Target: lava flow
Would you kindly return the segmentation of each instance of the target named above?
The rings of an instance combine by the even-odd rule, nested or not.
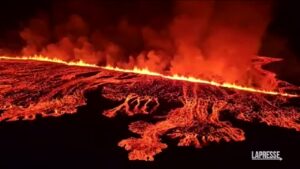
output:
[[[78,107],[86,104],[86,99],[84,94],[88,91],[100,90],[101,97],[118,105],[114,107],[102,106],[106,108],[102,115],[112,118],[121,113],[131,116],[139,114],[144,116],[143,120],[133,122],[128,126],[131,132],[135,133],[140,137],[131,137],[120,141],[119,146],[124,147],[129,153],[129,160],[154,160],[154,156],[167,147],[166,143],[162,142],[161,137],[165,136],[169,138],[178,140],[178,146],[193,146],[199,149],[211,142],[236,141],[246,140],[244,131],[234,125],[229,119],[251,122],[257,122],[269,125],[292,129],[300,132],[300,106],[300,101],[298,95],[300,88],[279,80],[281,85],[277,91],[268,91],[226,83],[221,83],[176,75],[170,76],[152,72],[146,69],[135,69],[131,70],[111,67],[100,67],[82,62],[67,62],[56,59],[52,59],[39,56],[34,57],[0,57],[0,121],[29,120],[34,120],[37,115],[44,117],[75,113]],[[293,91],[293,95],[287,91]],[[224,118],[230,115],[230,119]]]
[[[176,74],[171,76],[165,75],[155,72],[150,71],[146,68],[142,69],[138,68],[128,69],[124,69],[116,67],[108,66],[104,66],[106,67],[100,67],[104,69],[116,71],[128,73],[133,73],[146,75],[157,76],[168,79],[175,80],[191,82],[198,83],[206,84],[220,87],[231,88],[238,90],[241,90],[251,92],[266,94],[274,95],[278,95],[290,97],[298,97],[298,95],[296,94],[292,94],[281,92],[271,91],[252,88],[229,83],[219,83],[215,81],[210,81],[197,78],[193,77],[189,77],[181,76]],[[15,60],[24,60],[43,61],[56,63],[65,64],[71,66],[95,67],[99,67],[98,65],[92,64],[85,63],[85,62],[81,60],[74,62],[75,61],[68,62],[55,58],[51,58],[39,55],[34,55],[36,56],[15,57],[0,56],[0,59]]]

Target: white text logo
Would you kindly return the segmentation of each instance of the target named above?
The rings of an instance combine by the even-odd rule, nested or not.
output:
[[[251,154],[252,160],[279,160],[279,161],[283,160],[280,156],[280,151],[251,151]]]

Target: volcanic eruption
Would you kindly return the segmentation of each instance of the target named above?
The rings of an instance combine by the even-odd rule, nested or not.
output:
[[[105,25],[101,31],[93,28],[79,14],[67,16],[67,22],[59,23],[53,30],[47,16],[42,15],[29,21],[28,27],[24,28],[20,33],[21,37],[26,43],[17,56],[8,52],[0,57],[0,121],[34,120],[37,115],[44,117],[76,113],[78,108],[86,104],[85,92],[100,90],[99,95],[116,106],[106,108],[101,114],[109,118],[121,115],[134,116],[146,116],[147,120],[132,121],[129,125],[129,130],[136,135],[119,141],[118,145],[129,152],[129,160],[154,160],[154,156],[168,147],[161,137],[166,137],[177,140],[179,146],[192,146],[200,148],[212,142],[231,141],[242,141],[246,139],[244,131],[231,123],[230,118],[243,121],[263,123],[272,126],[276,126],[300,131],[300,98],[300,88],[282,80],[277,79],[276,74],[261,68],[266,64],[282,60],[277,58],[257,56],[262,36],[270,19],[270,4],[265,2],[261,3],[248,2],[244,3],[203,1],[199,2],[190,1],[186,2],[178,1],[174,6],[174,16],[169,23],[158,27],[155,23],[144,26],[132,24],[126,19],[116,20],[117,28],[110,27]],[[61,5],[71,6],[70,11],[75,10],[86,12],[75,2]],[[132,52],[133,48],[141,48],[139,41],[143,42],[142,51]],[[114,37],[113,32],[122,38]],[[111,37],[106,37],[108,33]]]

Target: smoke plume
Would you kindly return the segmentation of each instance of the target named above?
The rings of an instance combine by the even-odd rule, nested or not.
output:
[[[271,4],[267,1],[180,1],[164,3],[141,1],[127,4],[119,2],[118,7],[113,3],[92,1],[87,3],[77,0],[76,1],[54,2],[51,12],[41,12],[27,22],[27,26],[20,32],[20,36],[26,43],[21,52],[24,55],[40,54],[63,59],[68,61],[73,60],[83,60],[89,63],[117,66],[125,68],[140,67],[163,73],[178,74],[232,82],[247,85],[266,85],[261,83],[261,74],[254,70],[252,60],[256,57],[259,50],[262,37],[270,19]]]

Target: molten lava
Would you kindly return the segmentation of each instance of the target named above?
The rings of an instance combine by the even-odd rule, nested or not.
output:
[[[210,81],[193,77],[189,76],[189,77],[182,76],[175,74],[171,76],[165,75],[155,72],[150,71],[146,68],[141,69],[136,67],[133,69],[124,69],[116,67],[108,66],[104,66],[106,67],[101,67],[101,68],[109,70],[124,72],[129,73],[134,73],[146,75],[157,76],[168,79],[184,81],[196,83],[201,83],[215,86],[229,88],[251,92],[266,94],[274,95],[278,95],[290,97],[298,97],[298,95],[273,91],[262,90],[249,87],[241,86],[236,84],[226,83],[221,83],[214,81]],[[25,60],[42,61],[51,62],[69,65],[70,66],[75,66],[94,67],[99,67],[98,65],[85,63],[84,61],[80,60],[76,62],[72,61],[68,62],[60,59],[55,58],[51,58],[39,55],[33,55],[35,56],[15,57],[0,56],[0,59],[17,60]]]
[[[84,106],[87,101],[85,95],[86,91],[97,91],[101,98],[98,103],[103,106],[103,115],[110,118],[114,117],[121,113],[129,116],[142,115],[144,119],[129,124],[129,130],[136,134],[131,137],[121,140],[118,145],[129,151],[129,160],[154,160],[154,156],[169,146],[162,141],[162,137],[178,140],[178,146],[192,146],[200,148],[214,142],[242,141],[246,139],[244,131],[232,123],[231,119],[252,123],[262,123],[268,125],[291,129],[300,132],[300,100],[296,92],[300,92],[300,88],[284,82],[277,90],[281,92],[263,90],[224,83],[213,82],[195,78],[175,75],[169,76],[149,71],[145,69],[135,69],[131,70],[109,67],[100,67],[82,62],[68,62],[37,56],[32,57],[21,57],[17,58],[1,57],[0,64],[0,121],[31,120],[35,119],[37,115],[44,117],[75,113],[79,106]],[[115,104],[106,105],[104,100]],[[289,94],[286,90],[292,91],[296,94]]]
[[[37,61],[41,61],[57,63],[63,64],[71,66],[75,66],[92,67],[98,67],[98,66],[94,64],[90,64],[86,63],[85,62],[81,60],[77,61],[72,61],[68,62],[57,58],[50,58],[45,56],[39,55],[36,55],[32,56],[28,56],[16,57],[0,56],[0,59],[13,60],[26,60]]]

